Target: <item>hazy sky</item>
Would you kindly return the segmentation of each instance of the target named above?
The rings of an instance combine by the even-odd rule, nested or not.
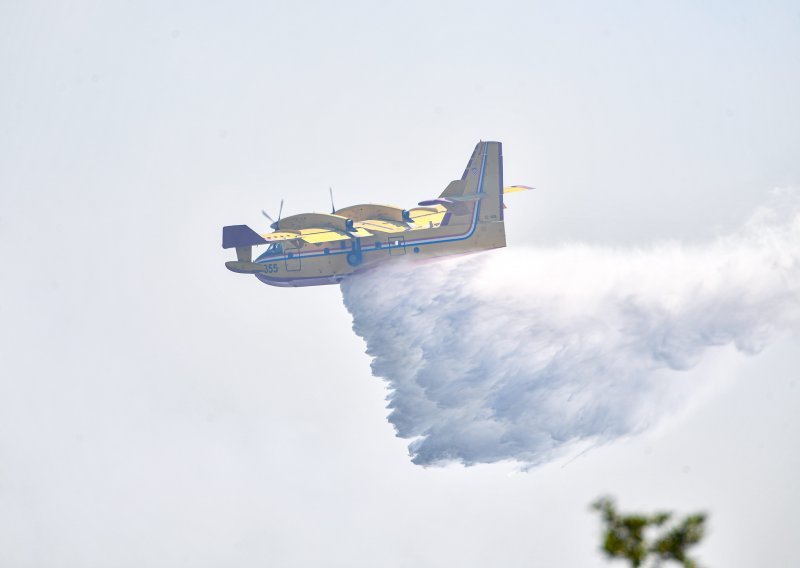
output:
[[[520,474],[511,463],[427,469],[414,465],[386,418],[384,384],[375,378],[337,287],[277,290],[223,268],[230,255],[220,248],[222,225],[244,223],[266,231],[260,208],[275,212],[282,197],[287,214],[327,208],[327,187],[333,186],[338,206],[369,200],[407,206],[436,195],[459,174],[479,138],[503,141],[506,182],[534,185],[538,190],[510,197],[506,222],[509,247],[554,246],[567,241],[632,247],[663,239],[697,243],[737,228],[775,187],[800,187],[800,7],[791,2],[436,3],[106,2],[0,2],[0,425],[0,564],[7,566],[599,566],[598,523],[587,507],[599,494],[614,494],[625,508],[708,510],[712,529],[698,553],[706,566],[798,566],[795,517],[800,504],[800,353],[797,336],[783,336],[756,357],[746,357],[726,347],[713,350],[680,380],[706,379],[704,395],[658,429]]]

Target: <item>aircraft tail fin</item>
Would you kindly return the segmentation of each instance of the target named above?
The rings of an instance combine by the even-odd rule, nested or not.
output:
[[[476,146],[460,180],[451,181],[439,198],[455,198],[466,196],[481,195],[481,212],[480,217],[482,221],[503,221],[503,178],[502,143],[494,141],[481,141]]]

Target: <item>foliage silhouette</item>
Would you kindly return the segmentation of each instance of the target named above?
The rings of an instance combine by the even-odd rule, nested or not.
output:
[[[622,514],[617,511],[614,501],[608,497],[602,497],[592,504],[592,509],[600,513],[604,528],[602,548],[607,557],[627,559],[633,568],[642,567],[649,558],[654,558],[653,566],[657,567],[668,561],[678,562],[685,568],[698,568],[698,563],[687,555],[687,549],[699,543],[705,532],[706,515],[702,513],[692,514],[671,526],[667,526],[673,514],[665,511],[649,515],[639,514]],[[664,528],[652,538],[648,538],[648,529]]]

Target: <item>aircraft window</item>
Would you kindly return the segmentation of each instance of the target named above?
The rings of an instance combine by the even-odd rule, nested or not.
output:
[[[281,243],[272,243],[267,247],[267,252],[272,254],[277,253],[281,253],[283,252],[283,248]]]
[[[380,249],[382,245],[382,243],[380,242],[375,242],[375,247],[376,249]]]
[[[324,248],[323,251],[324,254],[326,255],[330,254],[330,249],[328,248]]]

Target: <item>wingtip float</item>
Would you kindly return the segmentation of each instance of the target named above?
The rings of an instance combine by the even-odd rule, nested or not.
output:
[[[377,204],[362,204],[336,209],[332,207],[332,213],[305,213],[278,219],[272,226],[274,233],[260,234],[246,225],[223,226],[223,249],[236,248],[237,260],[224,263],[228,269],[237,273],[253,274],[261,281],[272,286],[295,287],[338,283],[347,276],[385,262],[408,257],[429,258],[506,247],[503,210],[503,194],[532,189],[522,185],[503,187],[502,143],[482,140],[476,146],[460,180],[452,181],[438,198],[421,201],[417,207],[409,209]],[[253,246],[267,245],[267,250],[253,260]]]

